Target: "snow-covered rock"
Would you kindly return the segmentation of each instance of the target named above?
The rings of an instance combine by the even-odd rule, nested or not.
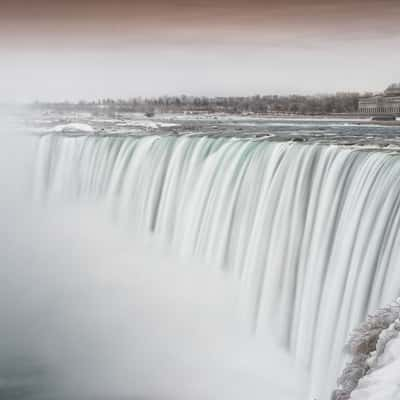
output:
[[[82,123],[68,123],[70,124],[65,124],[57,125],[53,127],[47,129],[47,132],[52,133],[74,133],[78,132],[89,133],[93,133],[94,131],[93,127],[88,124]]]
[[[347,364],[338,380],[339,387],[332,396],[333,400],[400,400],[400,338],[399,334],[400,328],[400,298],[396,301],[372,315],[355,330],[351,334],[347,346],[352,356],[352,360]]]
[[[371,367],[367,374],[360,380],[357,386],[350,396],[350,400],[396,400],[400,399],[400,339],[399,332],[400,324],[398,319],[391,327],[383,331],[378,342],[383,342],[377,346],[376,354],[373,355],[370,361]]]

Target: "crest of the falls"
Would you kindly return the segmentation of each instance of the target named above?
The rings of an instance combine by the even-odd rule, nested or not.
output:
[[[241,283],[241,310],[247,326],[260,336],[267,330],[275,332],[277,338],[293,355],[299,364],[310,370],[312,382],[311,394],[318,399],[327,398],[343,361],[343,345],[350,330],[372,310],[398,296],[400,281],[400,272],[397,266],[400,248],[400,157],[378,152],[364,152],[350,148],[233,138],[153,136],[139,138],[131,137],[68,136],[46,135],[38,139],[34,194],[39,201],[63,200],[70,201],[97,200],[106,206],[117,221],[140,233],[148,232],[158,236],[183,255],[196,256],[233,274]]]

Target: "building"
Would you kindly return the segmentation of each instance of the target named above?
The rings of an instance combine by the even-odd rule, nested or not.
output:
[[[365,114],[389,114],[400,115],[400,83],[398,84],[392,84],[386,89],[382,95],[376,95],[376,96],[360,98],[359,100],[358,111]]]

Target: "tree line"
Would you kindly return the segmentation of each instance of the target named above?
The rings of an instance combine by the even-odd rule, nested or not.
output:
[[[176,96],[164,96],[153,98],[144,98],[140,97],[128,99],[113,99],[107,98],[94,101],[81,101],[76,103],[66,102],[53,103],[35,102],[32,106],[36,108],[51,109],[62,111],[88,111],[93,113],[135,112],[146,113],[150,116],[156,113],[171,113],[192,112],[244,114],[250,113],[261,114],[288,114],[319,115],[337,113],[356,113],[358,108],[359,93],[338,93],[334,95],[315,95],[311,96],[297,95],[282,96],[278,95],[271,95],[263,96],[259,95],[243,97],[218,97]]]

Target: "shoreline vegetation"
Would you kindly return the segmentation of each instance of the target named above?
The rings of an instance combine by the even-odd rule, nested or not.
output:
[[[258,95],[245,97],[200,97],[181,95],[183,96],[166,96],[150,98],[139,97],[127,99],[114,99],[108,98],[91,101],[67,102],[44,102],[36,101],[29,106],[35,109],[52,109],[60,112],[65,111],[86,111],[94,113],[105,113],[132,112],[142,113],[152,116],[159,113],[181,113],[200,114],[207,113],[211,114],[218,113],[252,115],[300,115],[315,116],[351,114],[358,114],[358,101],[360,97],[360,93],[338,93],[334,95],[325,95],[303,96],[298,95],[282,96],[274,95],[262,96]]]

